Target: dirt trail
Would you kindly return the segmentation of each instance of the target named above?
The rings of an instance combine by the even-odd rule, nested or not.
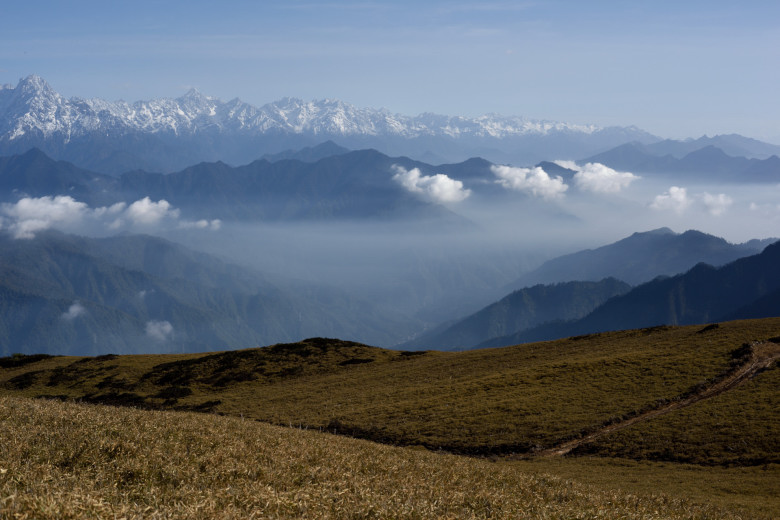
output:
[[[646,421],[682,408],[690,406],[700,401],[714,397],[735,387],[754,376],[759,372],[767,368],[774,362],[780,358],[780,344],[771,342],[752,343],[750,356],[746,362],[739,366],[723,379],[685,398],[610,425],[580,438],[564,442],[550,448],[536,452],[534,457],[552,457],[565,455],[574,449],[609,434],[631,426],[636,423]]]

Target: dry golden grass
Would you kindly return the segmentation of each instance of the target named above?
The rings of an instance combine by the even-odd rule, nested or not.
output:
[[[536,446],[544,447],[598,428],[611,420],[672,400],[724,374],[736,361],[731,354],[746,342],[780,337],[780,318],[723,323],[716,327],[690,326],[619,332],[498,349],[457,353],[403,353],[334,340],[314,340],[296,344],[213,354],[0,359],[0,394],[22,396],[46,396],[156,408],[200,410],[315,430],[325,429],[399,445],[413,445],[477,454],[524,453]],[[780,517],[778,376],[777,366],[725,394],[603,438],[577,452],[598,454],[605,458],[521,463],[519,467],[579,480],[618,493],[655,491],[743,510],[746,517]],[[504,466],[446,458],[436,458],[488,479],[485,467],[506,477]],[[429,469],[406,473],[406,486],[427,485]],[[224,432],[222,441],[231,446],[232,433],[263,426],[238,421]],[[431,510],[418,516],[469,516],[456,508]],[[173,453],[179,440],[174,434],[166,449]],[[504,512],[502,503],[491,502],[491,510]],[[189,415],[174,415],[182,424],[192,420]],[[481,489],[473,480],[462,489]],[[670,464],[663,461],[692,462],[696,465]],[[409,452],[424,458],[424,450]],[[382,511],[401,506],[396,501]],[[745,467],[706,467],[727,464]],[[360,452],[362,444],[350,445]]]
[[[486,461],[406,448],[397,448],[309,431],[281,428],[250,421],[204,414],[146,411],[0,396],[0,518],[68,519],[73,518],[524,518],[609,519],[740,518],[731,512],[667,497],[594,490],[556,477],[526,474],[513,467]]]

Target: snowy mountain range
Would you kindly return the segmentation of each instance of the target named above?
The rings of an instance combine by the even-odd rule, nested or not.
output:
[[[634,127],[598,127],[491,114],[473,118],[425,113],[417,116],[393,114],[386,110],[359,108],[339,100],[305,101],[288,97],[259,107],[235,99],[225,102],[192,89],[180,98],[166,98],[131,103],[98,99],[66,98],[57,92],[41,77],[32,75],[13,85],[0,86],[0,154],[22,153],[34,145],[57,158],[72,161],[79,165],[113,173],[133,168],[169,170],[179,166],[179,156],[184,165],[201,160],[221,160],[238,163],[293,147],[310,145],[331,139],[346,147],[374,147],[387,153],[447,161],[460,160],[472,155],[483,155],[495,161],[533,161],[549,158],[549,153],[556,152],[558,157],[575,157],[602,151],[629,141],[652,143],[660,139]],[[145,153],[145,160],[136,160],[141,148]]]
[[[10,85],[0,86],[0,106],[3,110],[2,127],[3,137],[12,140],[31,132],[48,137],[58,133],[72,138],[96,131],[118,131],[169,132],[183,135],[209,131],[278,132],[295,134],[397,136],[412,138],[423,136],[476,137],[502,138],[523,135],[547,135],[564,132],[591,134],[604,130],[594,125],[575,125],[561,122],[531,120],[521,117],[507,117],[494,114],[473,118],[444,116],[428,113],[412,117],[369,108],[359,108],[341,101],[328,99],[307,102],[296,98],[285,98],[258,108],[238,99],[225,102],[192,89],[183,96],[175,99],[167,98],[129,103],[122,101],[110,102],[100,99],[65,98],[54,90],[42,77],[32,75],[21,80],[16,87]]]

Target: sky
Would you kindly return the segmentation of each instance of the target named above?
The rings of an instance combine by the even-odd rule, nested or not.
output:
[[[162,97],[178,97],[192,87],[223,100],[238,98],[258,106],[289,96],[306,100],[336,98],[361,107],[385,108],[395,113],[414,115],[425,112],[471,116],[493,113],[582,124],[637,126],[660,137],[681,138],[737,133],[780,145],[780,1],[581,1],[577,0],[460,2],[456,1],[227,1],[220,2],[139,0],[132,2],[32,1],[5,2],[0,12],[0,82],[15,85],[21,77],[37,73],[63,95],[132,101]]]

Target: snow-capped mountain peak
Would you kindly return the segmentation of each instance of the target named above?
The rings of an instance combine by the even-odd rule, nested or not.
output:
[[[219,103],[220,105],[221,103],[218,99],[207,96],[202,93],[195,88],[191,88],[186,94],[176,99],[176,102],[183,106],[187,106],[197,110],[209,109]]]
[[[606,128],[491,114],[476,117],[452,116],[429,113],[411,116],[394,113],[386,109],[361,108],[338,99],[306,100],[288,97],[258,107],[235,98],[226,102],[192,88],[180,97],[131,102],[63,97],[39,76],[31,75],[12,86],[0,87],[0,154],[22,153],[36,146],[54,157],[105,171],[118,172],[138,168],[168,171],[206,160],[221,160],[235,164],[255,159],[262,154],[334,140],[342,146],[375,148],[385,153],[454,161],[479,155],[494,161],[528,164],[555,157],[572,158],[585,157],[627,142],[655,142],[659,139],[638,129],[617,127]]]
[[[178,134],[221,131],[260,133],[272,130],[283,133],[346,136],[375,136],[384,135],[411,138],[423,136],[448,136],[454,138],[466,136],[500,138],[516,135],[544,135],[557,132],[575,132],[587,134],[599,131],[598,127],[526,119],[521,117],[508,117],[492,114],[471,118],[424,113],[414,117],[394,114],[388,111],[357,107],[337,99],[305,101],[297,98],[287,97],[258,108],[236,99],[225,102],[192,89],[179,98],[166,98],[128,103],[122,101],[112,102],[99,99],[63,98],[40,76],[32,75],[19,81],[17,86],[0,89],[0,132],[0,139],[14,139],[30,133],[46,136],[61,134],[67,139],[97,131],[104,132],[120,131],[167,132]]]
[[[51,97],[60,97],[49,84],[42,77],[32,74],[20,80],[15,89],[18,95],[26,97],[40,96]]]

